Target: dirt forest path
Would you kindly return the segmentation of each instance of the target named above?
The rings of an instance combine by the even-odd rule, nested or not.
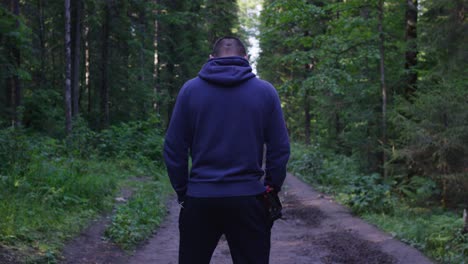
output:
[[[298,264],[331,263],[361,264],[366,263],[384,264],[389,263],[420,264],[433,263],[415,249],[400,242],[360,219],[351,215],[349,210],[317,192],[294,176],[288,175],[282,197],[284,208],[284,218],[275,222],[272,232],[271,264]],[[177,264],[178,232],[178,221],[179,207],[173,200],[168,208],[169,213],[167,218],[159,229],[151,239],[124,262],[134,264],[154,263],[159,264]],[[219,244],[212,259],[211,264],[223,264],[232,263],[227,243],[223,239]]]

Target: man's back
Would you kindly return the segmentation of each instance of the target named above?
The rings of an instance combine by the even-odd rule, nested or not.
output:
[[[289,151],[288,139],[276,91],[270,84],[255,77],[247,60],[241,57],[224,57],[211,59],[201,70],[198,77],[187,82],[181,90],[178,98],[176,108],[180,108],[180,122],[173,120],[169,129],[166,141],[171,141],[172,133],[179,134],[183,131],[192,155],[192,165],[187,188],[187,195],[198,197],[220,197],[250,195],[258,194],[264,191],[264,183],[259,180],[264,174],[262,166],[263,143],[278,142],[272,146],[285,154]],[[267,169],[285,166],[285,160],[279,161],[269,160],[273,162]],[[275,177],[281,177],[282,172]],[[281,184],[283,179],[278,179]]]

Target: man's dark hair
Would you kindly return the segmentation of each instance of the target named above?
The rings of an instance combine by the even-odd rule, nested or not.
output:
[[[212,56],[215,57],[238,56],[242,56],[242,57],[247,55],[245,46],[239,38],[231,36],[226,36],[221,38],[216,41],[213,47]]]

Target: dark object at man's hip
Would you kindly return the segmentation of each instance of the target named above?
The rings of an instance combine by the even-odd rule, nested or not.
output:
[[[271,221],[274,221],[281,218],[282,216],[282,205],[277,192],[273,191],[267,191],[257,196],[257,199],[260,199],[264,204],[268,211],[269,217]]]

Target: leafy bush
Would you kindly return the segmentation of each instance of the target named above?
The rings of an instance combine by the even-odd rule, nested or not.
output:
[[[162,156],[163,134],[159,127],[158,119],[151,119],[145,122],[141,121],[135,121],[115,126],[103,131],[98,135],[97,142],[97,149],[101,157],[125,157],[149,161],[162,162]]]
[[[0,175],[6,175],[12,173],[21,173],[30,161],[30,157],[28,153],[31,146],[30,143],[23,130],[21,130],[10,128],[0,130]]]
[[[314,183],[319,190],[331,193],[337,194],[340,201],[348,205],[355,213],[362,213],[367,211],[376,212],[388,212],[392,210],[393,206],[393,201],[390,185],[382,182],[380,175],[376,174],[368,175],[361,175],[358,171],[358,166],[354,159],[343,155],[333,155],[331,154],[323,155],[321,150],[316,146],[312,146],[308,147],[293,143],[291,159],[289,165],[289,169],[294,173],[309,182]]]
[[[361,214],[365,212],[389,212],[393,211],[394,203],[394,199],[391,193],[391,186],[382,182],[382,177],[378,174],[373,174],[371,175],[360,175],[352,177],[349,185],[344,189],[345,199],[342,200],[356,213]]]
[[[63,128],[65,113],[63,107],[56,107],[63,104],[63,96],[60,90],[50,89],[34,89],[34,92],[24,93],[24,106],[25,110],[24,115],[24,122],[26,126],[35,131],[41,132],[54,137],[62,136],[63,138],[65,132]]]
[[[323,159],[322,155],[317,146],[311,146],[307,147],[299,144],[293,144],[292,149],[291,157],[288,166],[289,170],[293,172],[297,175],[305,176],[307,179],[311,179],[321,174],[323,165]]]
[[[96,148],[96,141],[98,138],[99,133],[92,131],[88,126],[84,119],[80,117],[76,117],[74,120],[72,133],[66,138],[64,148],[65,146],[66,155],[86,159],[94,158],[98,155]]]
[[[430,205],[432,200],[430,198],[439,193],[436,182],[429,178],[417,176],[411,177],[395,177],[397,183],[394,188],[395,192],[400,194],[407,202],[413,205]]]
[[[324,160],[323,165],[323,169],[322,174],[318,176],[316,182],[319,184],[332,187],[338,192],[350,185],[353,177],[358,174],[358,166],[354,159],[343,155],[328,155]]]

